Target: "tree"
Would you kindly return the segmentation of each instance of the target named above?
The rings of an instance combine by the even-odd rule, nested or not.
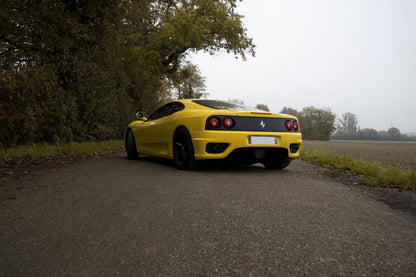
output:
[[[335,116],[329,108],[320,109],[310,106],[303,109],[301,113],[301,125],[303,137],[306,139],[317,140],[329,140],[330,136],[335,129],[334,122],[335,124]]]
[[[193,0],[181,1],[161,0],[157,1],[147,0],[139,1],[123,1],[121,6],[123,11],[123,20],[122,29],[125,43],[124,48],[126,54],[123,58],[126,66],[125,72],[131,82],[131,96],[140,109],[146,108],[150,99],[157,99],[153,92],[162,85],[164,78],[170,78],[179,68],[190,52],[204,51],[212,54],[223,49],[245,59],[247,54],[254,54],[254,45],[251,38],[247,37],[246,30],[241,23],[242,16],[235,12],[237,0],[215,0],[209,1]]]
[[[281,112],[283,114],[287,114],[296,116],[298,118],[301,129],[302,135],[304,139],[317,140],[329,140],[330,136],[335,129],[334,125],[336,116],[329,108],[325,108],[321,109],[312,106],[304,108],[299,112],[293,108],[284,107]]]
[[[257,109],[258,109],[269,112],[270,111],[267,105],[265,104],[258,104],[254,107]]]
[[[400,139],[402,135],[401,136],[400,130],[394,127],[390,127],[392,128],[388,129],[387,134],[390,139],[396,140]]]
[[[133,111],[142,110],[149,113],[167,97],[172,80],[191,52],[202,51],[212,54],[222,49],[244,59],[249,55],[254,55],[254,45],[242,23],[242,16],[235,11],[237,0],[214,0],[210,1],[194,0],[179,1],[165,0],[152,0],[66,1],[51,0],[37,1],[24,0],[19,1],[5,0],[1,2],[0,25],[0,105],[1,109],[0,142],[4,145],[38,142],[77,141],[116,138],[120,138],[127,123],[135,117]],[[197,95],[203,93],[202,84],[195,86],[195,80],[185,93]],[[181,87],[184,88],[186,79],[182,79]]]
[[[279,113],[292,115],[298,117],[299,120],[300,116],[299,112],[295,109],[287,107],[284,107],[281,111],[281,112]]]
[[[342,114],[342,119],[339,119],[339,121],[338,128],[346,131],[352,133],[356,133],[359,129],[358,123],[358,119],[356,115],[352,113],[348,112]]]
[[[105,139],[111,137],[120,137],[122,133],[121,127],[126,121],[130,112],[126,90],[127,86],[123,83],[119,68],[119,60],[112,58],[117,51],[113,38],[114,27],[117,23],[116,2],[105,3],[97,1],[71,1],[63,2],[50,0],[34,1],[22,1],[4,1],[0,18],[1,25],[0,46],[1,57],[0,102],[5,108],[7,115],[4,125],[0,126],[2,135],[0,140],[7,144],[15,144],[46,141],[51,142],[78,140]]]
[[[191,99],[205,97],[208,95],[205,91],[206,88],[205,83],[205,78],[201,76],[201,74],[197,66],[187,61],[184,66],[179,69],[172,78],[173,93],[176,99]]]

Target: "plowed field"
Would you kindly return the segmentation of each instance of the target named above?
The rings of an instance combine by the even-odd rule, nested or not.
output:
[[[396,167],[416,169],[416,143],[410,142],[380,142],[358,141],[308,141],[304,141],[304,146],[316,150],[325,151],[337,154],[347,155],[366,160],[377,162],[384,165]]]

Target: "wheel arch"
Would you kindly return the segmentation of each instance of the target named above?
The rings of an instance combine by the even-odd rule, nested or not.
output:
[[[188,132],[189,134],[189,130],[185,125],[181,124],[182,125],[178,125],[175,129],[173,135],[173,140],[175,135],[177,133],[179,129],[186,129]]]

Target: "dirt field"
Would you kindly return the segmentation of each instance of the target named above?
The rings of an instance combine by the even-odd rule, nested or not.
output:
[[[357,141],[308,141],[304,141],[304,146],[312,149],[331,152],[333,153],[347,155],[363,159],[377,162],[381,164],[390,166],[416,169],[416,143],[408,142],[379,142]]]

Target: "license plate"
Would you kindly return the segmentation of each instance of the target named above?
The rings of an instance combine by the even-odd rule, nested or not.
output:
[[[277,137],[259,136],[249,136],[248,139],[248,144],[253,145],[276,145],[278,144],[278,140]]]

